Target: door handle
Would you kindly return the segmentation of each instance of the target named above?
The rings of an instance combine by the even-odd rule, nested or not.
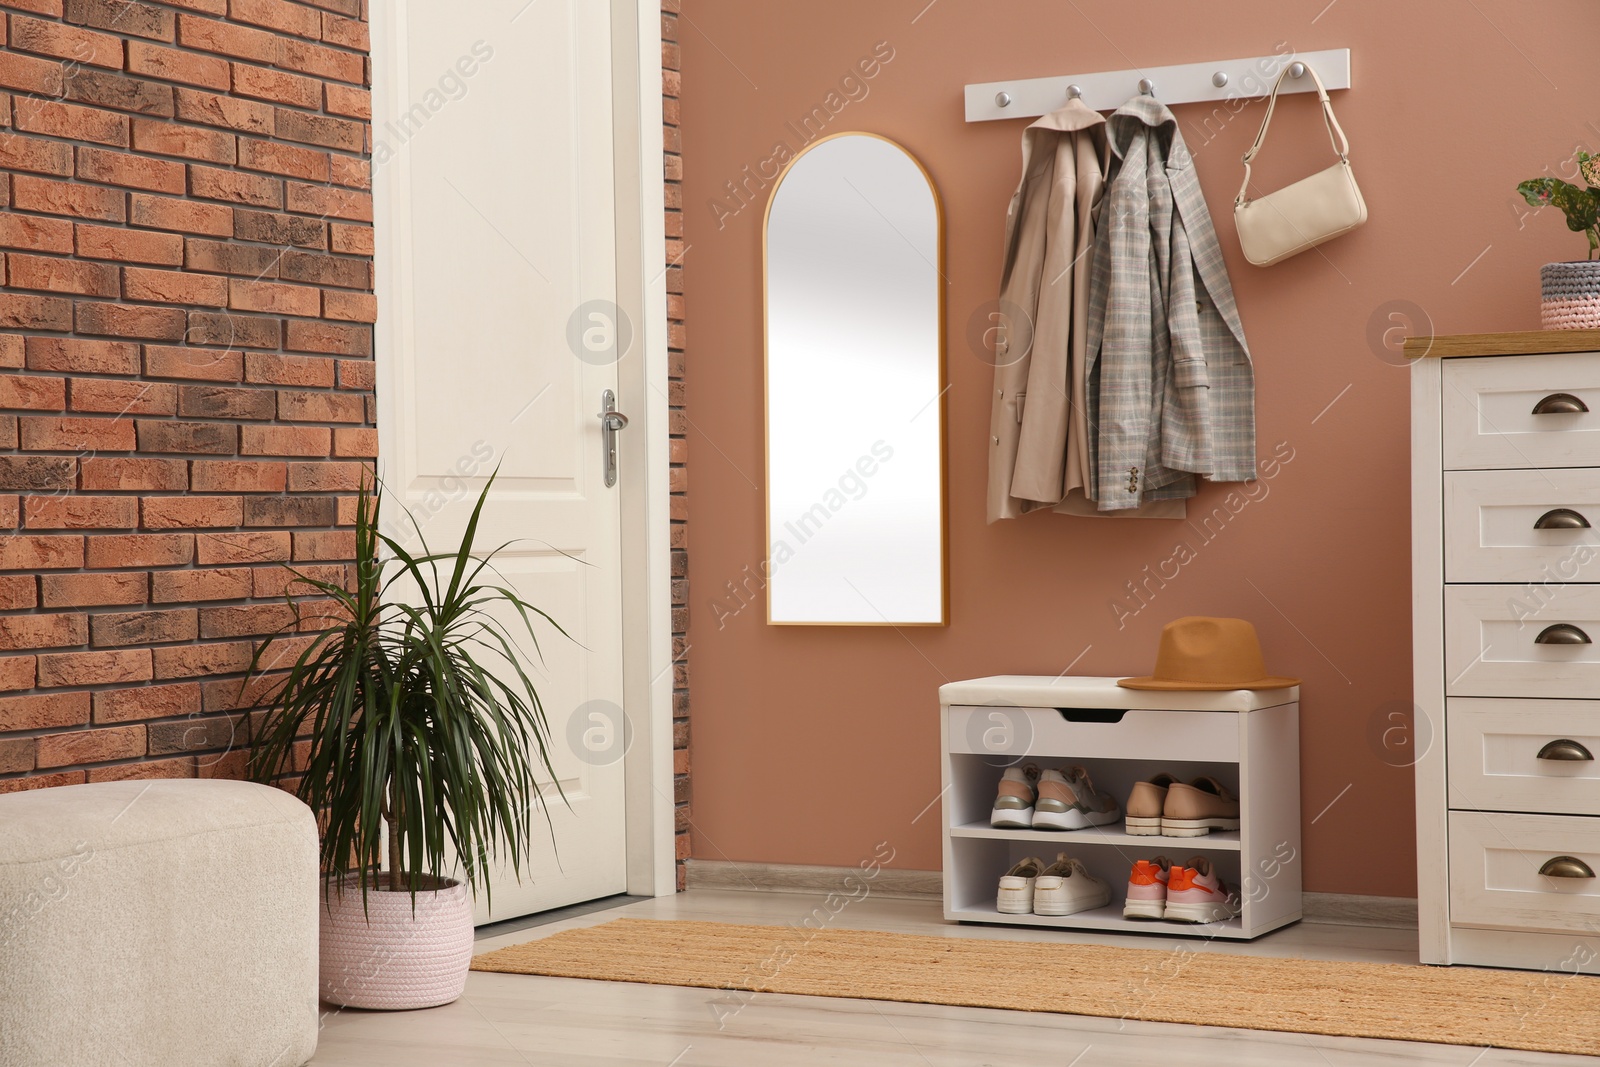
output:
[[[1596,877],[1594,870],[1582,860],[1572,856],[1563,855],[1549,858],[1539,869],[1540,874],[1548,877],[1563,878],[1590,879]]]
[[[1534,639],[1535,643],[1548,645],[1555,644],[1572,645],[1593,643],[1591,638],[1580,628],[1571,624],[1559,623],[1547,627]]]
[[[1594,757],[1584,745],[1571,739],[1551,740],[1541,748],[1536,758],[1540,760],[1559,761],[1593,761]]]
[[[1540,516],[1536,521],[1533,528],[1537,530],[1590,528],[1591,524],[1586,517],[1572,509],[1564,508],[1557,508],[1549,511]]]
[[[601,410],[598,416],[602,424],[602,443],[603,451],[604,483],[607,488],[616,486],[618,472],[618,455],[617,434],[629,425],[629,418],[616,410],[616,398],[613,390],[607,389],[602,392]]]
[[[1588,412],[1589,409],[1583,400],[1569,393],[1554,393],[1543,398],[1532,408],[1532,415],[1579,413]]]

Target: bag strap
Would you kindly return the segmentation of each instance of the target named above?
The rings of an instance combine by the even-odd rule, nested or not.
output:
[[[1251,174],[1250,165],[1262,146],[1273,115],[1280,88],[1293,67],[1293,62],[1285,65],[1273,87],[1261,126],[1252,145],[1242,158],[1244,166],[1244,178],[1235,201],[1235,207],[1245,204]],[[1334,114],[1328,94],[1319,78],[1311,66],[1302,62],[1305,74],[1309,75],[1315,85],[1321,104],[1324,120],[1329,133],[1330,142],[1342,162],[1348,162],[1348,141]]]

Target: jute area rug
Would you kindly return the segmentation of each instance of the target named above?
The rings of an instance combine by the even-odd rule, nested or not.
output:
[[[624,919],[555,935],[476,956],[474,970],[729,990],[731,996],[765,992],[1047,1012],[1287,1032],[1420,1041],[1565,1053],[1600,1054],[1600,979],[1563,972],[1534,972],[1262,958],[1180,948],[1156,950],[1022,941],[934,937],[851,930]]]

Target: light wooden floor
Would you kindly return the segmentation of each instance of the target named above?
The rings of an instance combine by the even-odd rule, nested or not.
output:
[[[1429,1044],[1275,1033],[994,1010],[765,994],[739,1004],[718,991],[474,972],[462,1000],[446,1007],[409,1013],[373,1013],[327,1007],[315,1067],[478,1067],[482,1065],[549,1065],[555,1067],[795,1067],[825,1064],[883,1067],[1093,1067],[1152,1063],[1170,1067],[1263,1067],[1374,1064],[1498,1067],[1594,1063],[1586,1058]],[[1275,956],[1415,963],[1415,935],[1412,931],[1302,923],[1249,943],[946,925],[935,901],[867,898],[851,904],[832,921],[835,928],[861,928],[960,937],[1079,940],[1161,949],[1181,942],[1191,949]],[[482,940],[479,952],[621,917],[799,924],[820,900],[797,894],[697,890]]]

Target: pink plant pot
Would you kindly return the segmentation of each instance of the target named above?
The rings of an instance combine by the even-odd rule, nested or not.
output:
[[[1543,329],[1587,329],[1600,328],[1600,260],[1547,263],[1541,268],[1542,324]]]
[[[442,880],[438,889],[426,888],[416,893],[414,913],[411,893],[368,890],[364,904],[360,888],[348,879],[328,892],[320,908],[320,982],[322,998],[332,1003],[354,1008],[403,1010],[433,1007],[456,1001],[463,992],[473,952],[474,934],[472,901],[464,884]]]

